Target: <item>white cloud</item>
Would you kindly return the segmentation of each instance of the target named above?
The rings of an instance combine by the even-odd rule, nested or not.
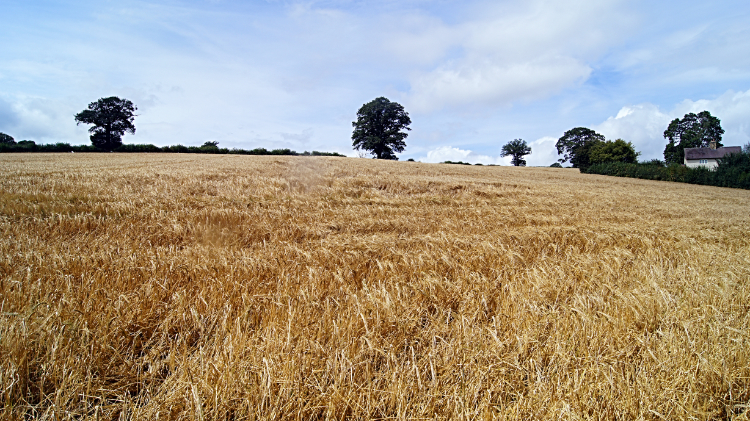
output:
[[[87,126],[75,126],[74,115],[85,107],[76,110],[69,105],[69,101],[35,97],[22,96],[4,101],[0,98],[0,122],[4,126],[0,130],[12,136],[17,140],[33,140],[38,143],[70,142],[70,138],[80,138],[88,141]]]
[[[682,85],[699,84],[704,86],[713,82],[747,80],[749,72],[750,58],[746,53],[750,47],[750,28],[747,24],[747,13],[732,7],[722,10],[701,11],[704,16],[697,14],[679,16],[686,11],[675,10],[664,3],[656,6],[654,13],[668,12],[657,8],[666,7],[669,13],[676,12],[672,19],[681,22],[680,26],[669,30],[649,28],[637,35],[636,45],[613,52],[607,61],[612,66],[621,70],[638,69],[639,76],[653,88],[665,89],[665,85]]]
[[[509,104],[516,101],[527,101],[542,98],[573,84],[579,83],[586,79],[592,70],[587,65],[569,57],[542,57],[528,62],[505,63],[489,60],[480,60],[476,62],[465,62],[458,66],[447,66],[417,78],[411,86],[415,93],[409,104],[419,111],[431,111],[447,105],[483,104],[492,103]]]
[[[427,152],[427,155],[417,159],[419,161],[431,163],[437,163],[447,161],[458,161],[467,162],[473,164],[480,163],[485,164],[510,165],[510,157],[494,157],[486,155],[482,155],[469,150],[464,150],[450,146],[442,146]]]
[[[555,145],[558,139],[551,137],[543,137],[528,144],[532,148],[532,153],[526,157],[528,167],[529,166],[548,166],[556,162],[559,157]]]
[[[8,128],[17,124],[18,117],[11,103],[7,102],[0,96],[0,130],[8,130]]]
[[[484,5],[480,15],[469,21],[450,27],[446,25],[427,25],[422,34],[411,34],[406,39],[405,45],[417,43],[421,48],[416,55],[438,57],[441,45],[443,58],[431,68],[415,73],[411,79],[411,89],[406,102],[418,111],[430,112],[441,108],[477,104],[506,106],[515,102],[541,99],[583,82],[588,78],[592,70],[588,63],[622,35],[622,29],[632,24],[627,13],[621,12],[618,1],[594,1],[576,0],[564,2],[539,0],[525,3],[506,3],[495,6]]]
[[[613,140],[620,138],[633,143],[637,151],[642,153],[639,159],[644,160],[662,158],[665,142],[663,136],[663,132],[674,117],[659,110],[658,106],[648,103],[622,107],[616,116],[610,117],[601,124],[593,126],[592,129],[603,135],[608,139]]]
[[[313,128],[307,128],[298,133],[287,133],[283,132],[278,134],[286,141],[301,144],[305,144],[309,142],[312,138],[314,134]]]
[[[389,30],[384,33],[383,50],[389,53],[399,61],[411,65],[432,65],[437,62],[444,59],[451,49],[459,45],[462,40],[460,33],[454,28],[448,26],[439,18],[421,13],[406,13],[395,22],[390,22]]]

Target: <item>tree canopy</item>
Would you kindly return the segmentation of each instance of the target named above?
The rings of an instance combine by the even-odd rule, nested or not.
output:
[[[88,109],[76,114],[75,119],[78,124],[84,123],[94,125],[89,130],[91,143],[96,147],[104,150],[111,151],[122,145],[122,136],[127,132],[135,135],[135,127],[133,122],[137,108],[130,100],[114,97],[103,98],[89,104]]]
[[[715,141],[717,147],[722,147],[721,141],[724,131],[721,127],[719,119],[713,116],[707,111],[703,111],[697,114],[691,113],[686,114],[682,119],[677,118],[671,121],[664,133],[664,138],[669,140],[664,150],[664,157],[667,164],[677,163],[680,164],[684,162],[684,148],[708,147],[712,141]]]
[[[557,140],[556,147],[559,155],[564,157],[558,160],[561,164],[569,161],[574,168],[579,168],[583,171],[591,165],[590,158],[590,151],[593,146],[600,142],[605,142],[605,137],[588,128],[578,127],[570,130],[566,131],[562,137]]]
[[[501,150],[501,157],[512,156],[511,163],[515,166],[526,166],[526,162],[524,156],[531,153],[531,149],[523,139],[514,139],[503,146]]]
[[[357,113],[357,121],[352,123],[354,130],[352,135],[353,147],[358,150],[367,150],[378,159],[384,159],[397,160],[395,153],[403,151],[406,145],[404,139],[409,136],[406,131],[411,130],[408,126],[412,123],[408,114],[400,104],[390,101],[384,97],[379,97],[361,107]]]
[[[589,159],[591,164],[609,162],[613,162],[636,163],[640,153],[635,151],[633,144],[622,139],[618,139],[613,141],[598,142],[591,146]]]
[[[13,139],[13,136],[0,132],[0,144],[7,145],[15,145],[17,140]]]
[[[13,137],[7,134],[0,132],[0,144],[9,144],[11,145],[16,143]]]

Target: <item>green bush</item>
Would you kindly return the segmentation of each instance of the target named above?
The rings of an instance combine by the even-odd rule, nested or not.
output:
[[[750,153],[743,152],[729,155],[720,160],[715,172],[715,185],[726,187],[736,187],[746,189],[750,189]]]
[[[124,144],[114,150],[117,152],[162,152],[162,148],[160,148],[154,145],[148,144]]]
[[[161,148],[161,152],[176,153],[186,153],[190,152],[188,147],[181,145],[171,145],[173,146],[168,146]]]
[[[596,142],[591,146],[589,158],[592,164],[611,162],[635,163],[640,153],[635,151],[633,144],[631,142],[627,142],[621,139],[613,141]]]

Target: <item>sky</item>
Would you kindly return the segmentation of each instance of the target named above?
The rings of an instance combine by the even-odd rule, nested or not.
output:
[[[590,127],[611,140],[621,138],[634,144],[642,160],[663,159],[664,131],[672,119],[706,110],[721,120],[725,146],[750,143],[750,2],[744,1],[494,0],[330,0],[326,1],[224,0],[3,0],[0,13],[0,132],[41,143],[89,144],[87,126],[75,124],[74,115],[99,98],[113,96],[129,99],[138,107],[135,135],[125,134],[125,144],[198,145],[213,139],[222,147],[331,151],[359,157],[351,145],[352,123],[360,106],[382,95],[403,105],[413,121],[401,158],[429,162],[456,161],[508,165],[511,157],[500,157],[502,145],[519,137],[533,148],[527,165],[547,166],[559,159],[554,144],[564,132],[575,127]]]

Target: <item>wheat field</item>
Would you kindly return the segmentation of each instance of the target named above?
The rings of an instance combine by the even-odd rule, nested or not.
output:
[[[5,154],[0,157],[0,419],[194,419],[203,420],[434,419],[476,420],[497,419],[748,420],[750,403],[750,191],[580,174],[571,169],[462,166],[347,158],[158,154]]]

